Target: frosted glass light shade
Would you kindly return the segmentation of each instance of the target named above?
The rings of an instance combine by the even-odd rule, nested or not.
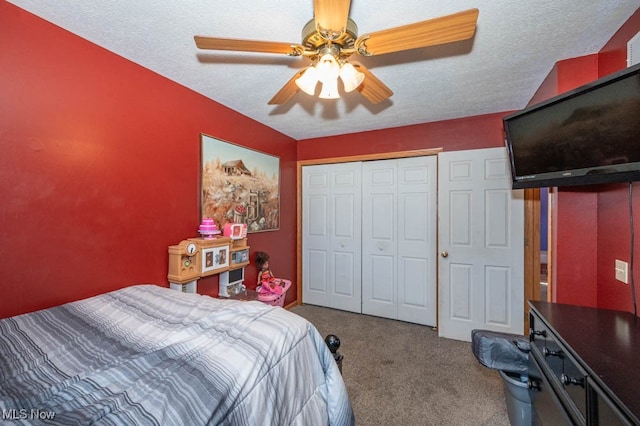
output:
[[[326,99],[335,99],[339,98],[337,79],[327,80],[322,83],[322,89],[319,98]]]
[[[353,65],[349,63],[346,63],[342,66],[339,74],[344,86],[345,92],[350,92],[354,90],[361,85],[364,80],[365,76],[362,72],[357,71]]]
[[[316,67],[318,74],[318,78],[323,84],[329,81],[337,80],[340,72],[340,67],[334,56],[330,54],[324,54],[321,58]]]
[[[337,81],[340,71],[340,67],[334,56],[330,54],[324,54],[316,66],[318,73],[318,80],[322,82],[322,89],[319,97],[323,99],[335,99],[339,97]]]
[[[318,74],[317,70],[313,67],[309,67],[300,77],[295,80],[296,85],[303,91],[308,94],[312,96],[315,94],[315,90],[318,82]]]

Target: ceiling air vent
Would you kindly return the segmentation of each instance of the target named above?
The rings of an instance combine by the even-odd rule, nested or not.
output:
[[[635,36],[631,38],[627,45],[627,58],[628,68],[640,62],[640,32],[635,35]]]

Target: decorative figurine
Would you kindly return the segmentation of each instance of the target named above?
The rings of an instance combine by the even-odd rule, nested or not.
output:
[[[203,218],[198,231],[204,239],[214,239],[216,235],[220,234],[221,232],[217,227],[214,221],[210,218]]]
[[[258,287],[255,289],[262,295],[275,294],[279,295],[283,293],[282,280],[279,278],[275,278],[272,273],[269,266],[269,260],[270,256],[265,252],[257,252],[255,263],[259,270],[257,280]]]

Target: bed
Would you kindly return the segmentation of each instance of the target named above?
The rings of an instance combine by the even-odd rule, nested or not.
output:
[[[0,320],[0,405],[2,420],[22,424],[42,423],[82,425],[89,424],[124,425],[350,425],[355,423],[353,411],[337,364],[318,331],[306,320],[284,309],[257,302],[217,299],[206,296],[183,293],[154,285],[137,285],[48,309]]]

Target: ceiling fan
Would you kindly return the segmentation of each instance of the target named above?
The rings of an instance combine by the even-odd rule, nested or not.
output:
[[[337,80],[341,79],[346,93],[357,89],[370,103],[377,104],[394,94],[391,90],[360,63],[346,60],[353,55],[372,56],[470,39],[475,32],[476,24],[479,13],[478,9],[472,9],[436,18],[358,36],[356,23],[348,17],[351,0],[314,0],[314,17],[302,29],[302,41],[299,45],[283,42],[264,41],[198,36],[194,37],[197,47],[203,49],[282,54],[307,57],[312,61],[312,65],[302,68],[281,88],[267,104],[273,105],[284,104],[300,90],[314,96],[318,82],[323,83],[319,98],[330,99],[339,98]]]

